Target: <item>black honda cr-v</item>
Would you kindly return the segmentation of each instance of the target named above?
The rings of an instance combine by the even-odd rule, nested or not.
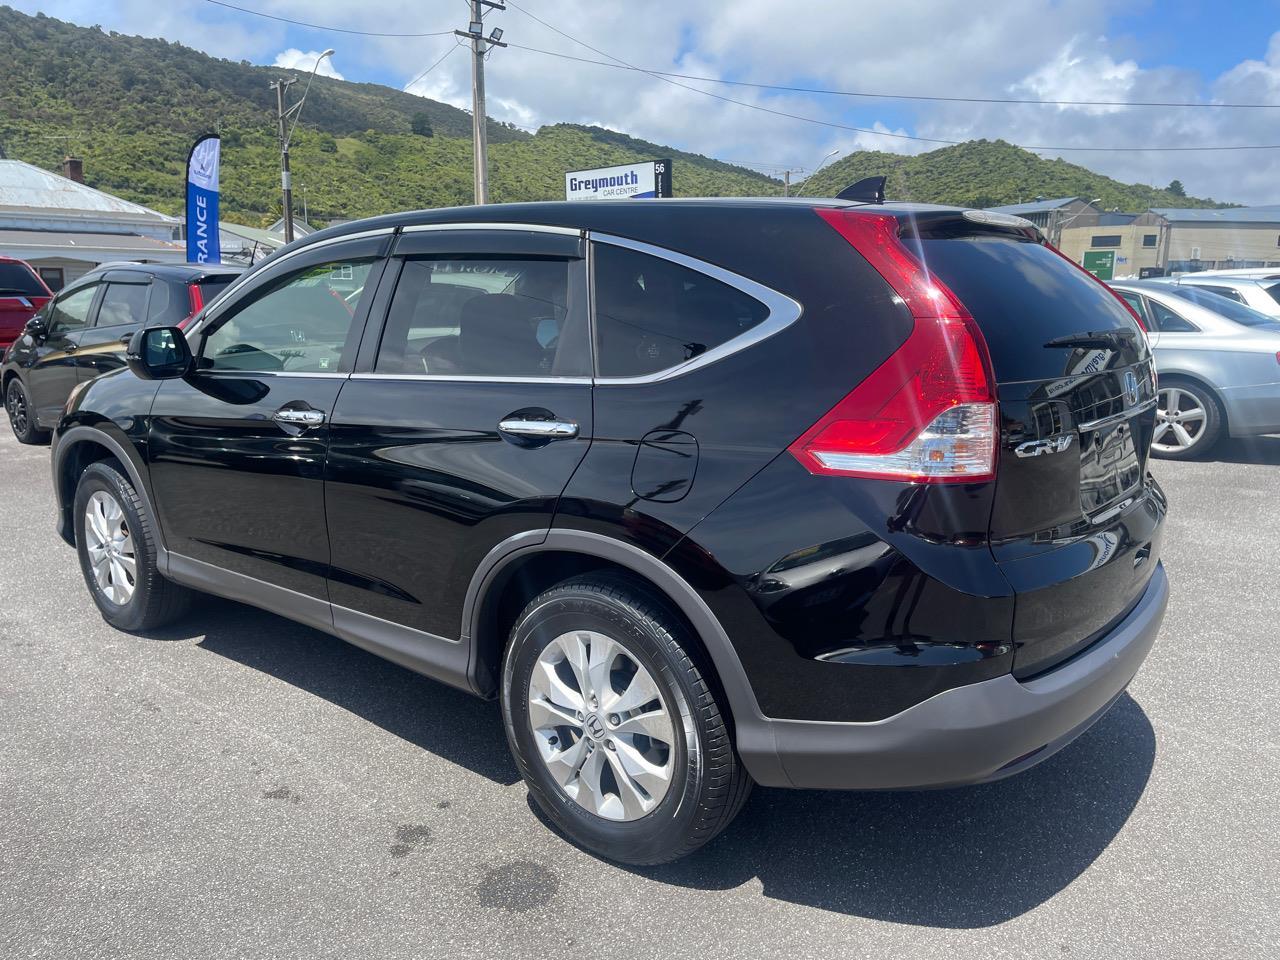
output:
[[[999,779],[1042,761],[1094,723],[1124,690],[1152,645],[1168,598],[1159,547],[1166,500],[1146,469],[1156,401],[1151,355],[1138,319],[1105,287],[1044,244],[1027,221],[962,209],[833,201],[681,200],[516,205],[417,212],[342,225],[295,243],[244,277],[185,329],[145,329],[129,345],[129,368],[78,387],[56,433],[52,464],[63,536],[76,544],[87,585],[107,621],[124,630],[149,630],[181,612],[190,587],[255,604],[331,633],[429,676],[500,702],[512,751],[537,803],[568,836],[611,859],[647,864],[679,857],[715,836],[741,807],[751,785],[853,789],[950,786]]]

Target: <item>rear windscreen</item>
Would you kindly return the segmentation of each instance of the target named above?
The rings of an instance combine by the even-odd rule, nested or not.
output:
[[[1118,330],[1138,332],[1133,316],[1107,288],[1045,246],[1033,242],[987,237],[954,239],[927,239],[918,244],[927,267],[958,296],[977,322],[987,342],[997,380],[1003,383],[1054,378],[1069,374],[1082,345],[1045,346],[1049,341],[1090,332]],[[1115,356],[1109,365],[1126,358]]]
[[[1249,326],[1260,326],[1274,323],[1277,319],[1236,301],[1213,292],[1188,286],[1176,286],[1168,285],[1167,292],[1201,306],[1242,325]]]
[[[47,297],[48,292],[30,270],[22,264],[3,262],[0,266],[0,296]]]
[[[206,278],[200,282],[204,305],[207,306],[227,288],[235,278],[234,276],[224,276],[226,277]]]

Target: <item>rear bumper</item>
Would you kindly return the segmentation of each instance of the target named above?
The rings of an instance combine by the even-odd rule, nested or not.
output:
[[[1124,691],[1152,647],[1168,603],[1168,581],[1162,565],[1158,566],[1136,608],[1105,637],[1059,667],[1025,682],[1008,675],[948,690],[886,719],[867,723],[850,723],[767,720],[739,728],[739,753],[751,774],[764,785],[825,789],[904,789],[942,787],[983,782],[1015,774],[1046,759],[1088,729]]]

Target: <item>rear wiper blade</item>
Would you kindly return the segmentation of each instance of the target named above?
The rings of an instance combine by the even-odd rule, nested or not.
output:
[[[1117,349],[1122,349],[1132,345],[1135,335],[1133,331],[1112,329],[1103,331],[1086,331],[1070,334],[1052,339],[1043,345],[1048,348],[1072,346],[1077,347],[1093,347]]]

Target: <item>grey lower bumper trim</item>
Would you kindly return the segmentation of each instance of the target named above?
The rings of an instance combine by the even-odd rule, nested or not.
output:
[[[1168,602],[1168,581],[1162,566],[1155,571],[1139,603],[1109,636],[1058,668],[1023,683],[1009,675],[945,691],[892,717],[870,723],[850,723],[768,720],[739,736],[739,750],[749,771],[764,785],[840,789],[901,789],[935,787],[981,782],[1019,772],[1051,755],[1087,729],[1124,691],[1153,645]]]

